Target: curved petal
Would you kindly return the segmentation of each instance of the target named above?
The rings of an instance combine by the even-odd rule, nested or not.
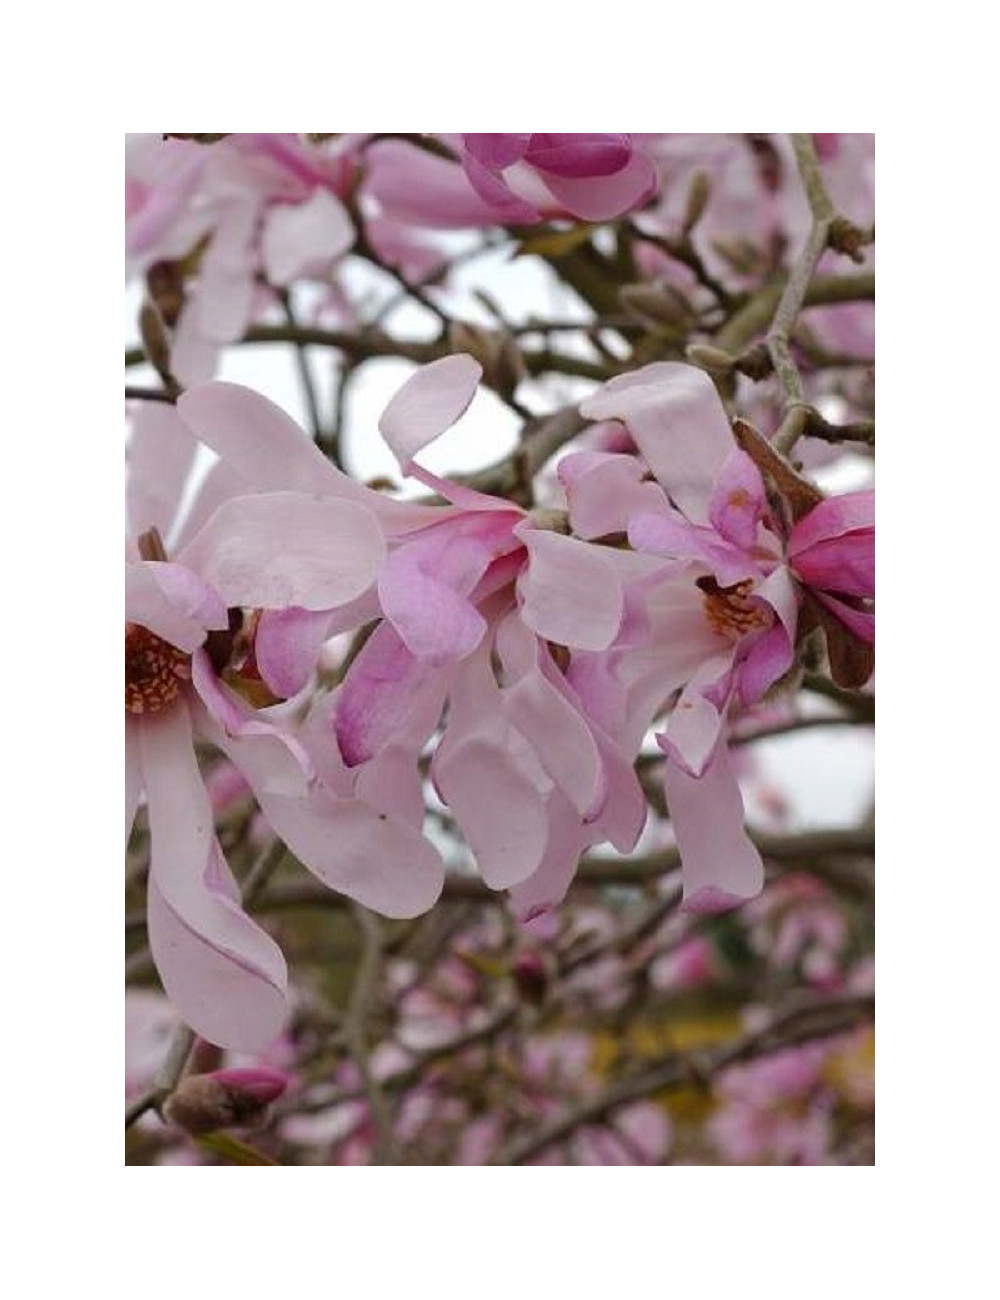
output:
[[[748,837],[744,825],[742,800],[726,745],[717,748],[715,759],[700,778],[692,777],[669,758],[664,765],[665,795],[682,862],[684,910],[711,912],[726,910],[759,893],[763,886],[764,870],[760,854]]]
[[[380,432],[395,455],[403,472],[407,472],[413,457],[459,419],[473,400],[483,372],[480,364],[471,356],[460,353],[445,357],[421,367],[405,382],[386,407],[379,421]]]
[[[624,595],[622,583],[612,561],[596,546],[571,537],[520,525],[517,530],[529,551],[529,566],[518,582],[522,619],[536,633],[556,643],[588,650],[601,650],[610,645],[620,630],[624,613]]]
[[[524,156],[525,161],[545,172],[568,178],[587,178],[608,176],[619,172],[627,166],[632,156],[632,146],[628,135],[617,134],[583,133],[575,134],[533,133]],[[517,139],[522,137],[500,137],[504,139]]]
[[[225,604],[217,593],[197,575],[183,565],[157,561],[142,561],[125,565],[125,621],[139,624],[183,651],[191,652],[203,642],[208,630],[227,628],[228,620]]]
[[[452,229],[486,226],[496,223],[496,214],[492,206],[481,198],[472,187],[465,171],[459,163],[436,157],[421,149],[401,141],[381,141],[366,151],[367,165],[366,190],[376,199],[385,213],[400,221],[417,226]]]
[[[218,1045],[246,1051],[259,1050],[273,1040],[285,1018],[287,977],[284,960],[275,942],[240,910],[237,890],[214,837],[212,811],[194,755],[190,719],[182,706],[143,723],[139,736],[147,790],[152,847],[149,892],[150,948],[168,996],[196,1032]]]
[[[643,480],[644,467],[637,457],[621,454],[584,451],[567,455],[558,463],[557,474],[566,494],[569,515],[574,535],[584,540],[626,531],[633,516],[659,512],[668,506],[663,492],[656,484]]]
[[[651,197],[657,184],[657,174],[652,162],[643,154],[634,151],[627,164],[613,175],[580,177],[554,174],[550,171],[545,171],[543,178],[547,187],[557,201],[576,217],[588,221],[605,221],[637,207]]]
[[[790,561],[800,579],[809,587],[865,598],[873,598],[875,594],[875,535],[872,529],[851,532],[839,537],[815,543],[799,552]]]
[[[502,169],[521,159],[525,154],[534,138],[530,133],[510,134],[463,134],[462,141],[466,151],[485,167],[492,170]]]
[[[332,615],[330,611],[312,611],[293,606],[282,610],[263,610],[258,620],[254,637],[254,657],[261,676],[270,689],[279,697],[287,699],[295,695],[306,686],[316,666],[322,647],[331,635]]]
[[[136,536],[155,526],[166,538],[177,516],[185,486],[195,455],[196,445],[188,429],[170,404],[144,401],[134,414],[127,450],[128,479],[127,494],[128,530]]]
[[[794,656],[794,644],[797,624],[798,596],[787,567],[780,566],[755,589],[755,596],[772,607],[778,620],[751,647],[739,670],[739,685],[741,701],[746,705],[756,702],[791,666]]]
[[[491,209],[491,221],[512,224],[532,224],[540,219],[540,213],[525,199],[516,193],[497,170],[483,166],[478,159],[467,153],[462,162],[469,182],[477,194]]]
[[[582,414],[590,420],[618,419],[627,426],[648,465],[675,503],[693,523],[707,524],[711,491],[724,463],[736,445],[725,411],[711,378],[703,371],[680,362],[658,362],[612,379],[579,406]]]
[[[294,492],[276,492],[235,498],[224,502],[182,553],[180,559],[203,575],[220,593],[228,605],[273,609],[297,606],[311,610],[329,610],[360,596],[374,581],[385,553],[385,539],[373,513],[352,502]]]
[[[813,591],[814,598],[827,609],[859,639],[871,645],[875,645],[875,618],[874,613],[853,608],[844,601],[839,600],[825,592]]]
[[[348,252],[354,243],[355,231],[349,216],[342,203],[326,189],[319,188],[305,203],[279,205],[272,207],[265,218],[261,242],[264,265],[268,280],[275,285],[286,285],[313,268],[324,266]]]
[[[528,921],[548,911],[559,904],[565,896],[575,875],[581,851],[588,840],[575,810],[558,790],[554,790],[548,799],[547,810],[548,825],[544,855],[538,867],[528,879],[513,887],[510,894],[511,904],[516,915],[523,921]]]
[[[531,744],[543,768],[570,800],[581,815],[586,816],[604,792],[604,772],[600,752],[587,723],[570,701],[535,668],[528,672],[515,684],[502,692],[503,711],[517,729]]]

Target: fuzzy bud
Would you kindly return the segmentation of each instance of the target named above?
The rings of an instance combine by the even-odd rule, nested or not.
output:
[[[619,291],[619,300],[629,315],[643,324],[658,329],[665,327],[683,335],[692,326],[694,319],[690,306],[682,295],[672,286],[662,281],[628,284]]]
[[[690,233],[702,217],[711,196],[711,179],[706,171],[699,169],[693,174],[686,198],[684,213],[682,221],[682,229],[686,235]]]
[[[709,372],[724,374],[729,373],[734,367],[734,359],[731,354],[711,344],[696,343],[690,345],[686,350],[687,357],[692,363]]]
[[[266,1121],[269,1106],[283,1094],[288,1085],[288,1077],[277,1071],[264,1068],[232,1068],[206,1074],[186,1076],[164,1105],[164,1115],[168,1120],[192,1134],[201,1134],[231,1127],[256,1127]]]

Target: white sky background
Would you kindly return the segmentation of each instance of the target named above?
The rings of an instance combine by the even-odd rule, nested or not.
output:
[[[789,828],[796,829],[855,825],[867,812],[874,792],[874,742],[869,728],[831,727],[760,742],[752,746],[760,775],[790,799]],[[587,313],[572,293],[560,287],[534,257],[510,259],[507,249],[497,249],[453,270],[455,289],[433,294],[447,313],[481,325],[495,323],[484,306],[468,291],[481,287],[499,301],[509,322],[522,325],[532,316],[588,320]],[[401,483],[396,462],[378,433],[378,419],[390,397],[415,368],[410,362],[390,358],[369,361],[353,376],[348,392],[344,438],[350,471],[362,479],[384,476],[415,494],[426,489]],[[421,455],[422,463],[438,474],[473,472],[505,455],[514,446],[520,421],[492,392],[481,389],[465,417]],[[307,413],[291,346],[266,344],[227,347],[217,377],[255,388],[289,412],[304,427]],[[519,399],[536,414],[581,398],[595,386],[586,380],[551,376],[543,385],[526,381],[518,390]],[[438,324],[420,305],[404,301],[385,318],[388,330],[404,339],[433,338]],[[871,462],[846,455],[833,468],[814,475],[826,491],[847,491],[866,486],[871,474]],[[371,293],[376,302],[397,296],[399,288],[373,269],[349,260],[344,281],[352,294]],[[331,349],[314,347],[307,350],[323,418],[332,411],[334,354]],[[138,281],[126,287],[126,347],[138,344],[136,321],[142,292]],[[299,320],[308,317],[310,290],[306,288],[295,301]],[[128,373],[135,382],[157,382],[154,373],[143,366]],[[762,820],[752,792],[746,801],[749,824]],[[573,351],[573,335],[555,335],[560,351]],[[443,236],[453,250],[469,242],[461,236]],[[801,696],[802,712],[812,711],[809,696]],[[585,342],[575,342],[582,355],[593,356]],[[825,711],[818,701],[814,712]]]

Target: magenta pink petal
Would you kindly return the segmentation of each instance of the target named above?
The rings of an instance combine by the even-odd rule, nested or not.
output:
[[[417,453],[453,425],[464,413],[474,398],[482,373],[482,366],[468,354],[458,353],[440,359],[418,369],[397,392],[386,407],[379,421],[380,431],[396,457],[404,474]]]
[[[846,626],[860,639],[871,645],[875,644],[875,618],[874,613],[858,610],[828,593],[814,590],[811,595],[818,601]]]
[[[627,166],[632,155],[632,147],[628,136],[611,134],[569,134],[533,133],[524,156],[525,161],[546,172],[569,178],[602,177],[617,173]],[[490,166],[484,157],[479,160]]]
[[[805,584],[813,588],[866,598],[873,598],[875,594],[875,538],[874,529],[854,531],[826,541],[817,542],[799,551],[790,562],[796,573]]]
[[[725,743],[716,750],[715,758],[700,778],[692,777],[669,758],[664,766],[665,795],[682,862],[684,906],[686,910],[711,912],[728,909],[759,893],[764,881],[763,863],[759,853],[746,834],[742,800]]]
[[[875,522],[875,492],[870,490],[827,498],[816,506],[795,525],[789,538],[788,553],[792,558],[808,547],[855,531],[874,530]]]
[[[743,450],[737,449],[732,452],[723,464],[714,486],[709,505],[710,521],[717,532],[729,542],[748,551],[756,543],[758,525],[768,509],[764,484],[757,466]]]
[[[609,220],[639,206],[652,196],[657,182],[656,172],[650,160],[643,154],[634,152],[626,165],[612,175],[575,178],[546,171],[544,175],[545,184],[559,204],[581,220],[597,222]]]
[[[461,137],[465,149],[483,166],[492,170],[502,169],[523,158],[533,138],[528,132],[521,134],[466,134]]]
[[[485,167],[472,155],[466,154],[463,160],[464,169],[469,182],[477,194],[491,209],[491,221],[509,224],[532,224],[540,219],[541,214],[531,204],[514,192],[497,170]]]

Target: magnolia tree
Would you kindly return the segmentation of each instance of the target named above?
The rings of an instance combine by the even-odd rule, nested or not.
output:
[[[845,777],[834,741],[851,728],[866,773],[874,710],[873,140],[867,135],[369,134],[155,135],[126,143],[126,247],[139,344],[126,351],[127,1159],[133,1163],[345,1164],[864,1164],[873,1162],[873,815],[866,795],[849,824],[809,824],[795,744],[829,745],[818,779],[829,795]],[[222,379],[252,348],[262,362],[248,385]],[[436,439],[444,440],[480,468],[453,471]],[[272,364],[279,356],[300,388],[289,398]]]

